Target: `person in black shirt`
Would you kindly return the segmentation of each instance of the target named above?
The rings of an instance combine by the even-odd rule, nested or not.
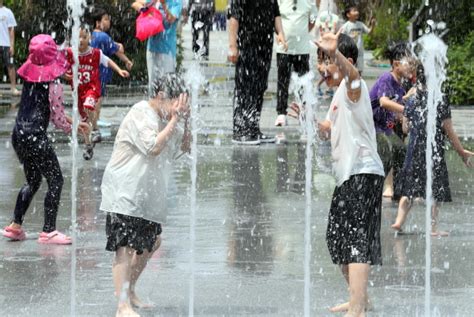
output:
[[[233,143],[240,144],[257,145],[263,142],[274,142],[275,138],[270,138],[261,133],[259,125],[264,93],[267,88],[268,76],[271,64],[274,30],[277,35],[277,41],[286,48],[287,46],[282,26],[277,0],[233,0],[230,6],[229,14],[230,18],[229,29],[229,61],[236,64],[235,79],[233,125]]]

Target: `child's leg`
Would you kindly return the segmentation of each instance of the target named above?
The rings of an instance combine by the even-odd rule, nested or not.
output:
[[[340,304],[330,308],[329,310],[332,312],[343,312],[348,311],[349,307],[349,302],[345,302],[345,303]],[[343,275],[348,285],[349,285],[349,266],[347,265],[341,265],[341,272]]]
[[[42,178],[40,171],[30,156],[23,161],[23,167],[26,179],[26,184],[23,185],[18,195],[14,211],[14,218],[10,226],[12,228],[17,229],[21,228],[22,223],[27,210],[35,194],[39,188],[41,184]]]
[[[392,200],[399,200],[401,195],[401,191],[403,184],[401,173],[403,167],[406,154],[406,147],[401,138],[394,133],[390,138],[392,145],[392,159],[393,181],[393,193]]]
[[[15,68],[13,65],[8,67],[8,74],[10,79],[11,91],[17,94],[16,87],[16,73]]]
[[[93,111],[87,110],[87,117],[86,122],[90,125],[88,126],[92,127],[93,121],[93,119],[95,115]],[[87,144],[91,144],[91,139],[90,132],[92,131],[84,131],[83,134],[84,138],[84,142],[87,146]]]
[[[56,230],[56,219],[63,185],[64,181],[59,163],[56,155],[52,147],[48,142],[44,142],[44,154],[40,163],[38,164],[41,172],[47,180],[48,188],[44,201],[44,211],[45,215],[43,231],[49,233]]]
[[[367,304],[368,298],[367,291],[368,277],[370,270],[370,265],[366,263],[350,263],[349,266],[349,283],[350,293],[349,312],[344,316],[365,316],[365,312]]]
[[[115,293],[118,297],[118,306],[116,316],[140,316],[135,313],[129,301],[128,295],[129,291],[131,276],[131,265],[133,257],[135,252],[132,248],[126,247],[120,247],[116,252],[112,270],[115,289]]]
[[[149,260],[153,255],[156,250],[160,247],[161,243],[161,238],[162,237],[158,236],[154,247],[150,253],[146,249],[143,254],[139,255],[135,254],[132,260],[131,268],[130,291],[129,290],[131,304],[137,307],[142,308],[148,308],[153,307],[153,305],[145,304],[139,299],[135,291],[136,281],[137,283],[138,279],[146,266]]]
[[[388,174],[385,179],[383,197],[390,197],[390,199],[393,195],[394,190],[393,187],[393,167]]]
[[[98,130],[98,126],[97,123],[100,118],[101,107],[102,97],[99,97],[95,105],[95,109],[94,109],[93,113],[89,114],[91,115],[91,119],[92,129],[93,131]]]
[[[439,231],[437,225],[438,221],[439,209],[437,203],[435,202],[432,207],[432,211],[431,230],[431,235],[434,236],[448,236],[449,234],[449,232],[443,231]]]
[[[406,220],[406,218],[411,208],[412,204],[411,200],[407,197],[406,196],[402,196],[399,202],[399,204],[397,216],[395,223],[391,226],[391,228],[397,231],[401,231],[402,227]]]
[[[345,312],[349,310],[350,306],[350,302],[346,302],[341,304],[340,304],[330,308],[329,310],[332,312]],[[342,265],[341,267],[341,271],[349,287],[349,292],[351,292],[349,274],[349,265]],[[366,298],[366,302],[365,309],[366,311],[371,309],[372,308],[368,296]]]

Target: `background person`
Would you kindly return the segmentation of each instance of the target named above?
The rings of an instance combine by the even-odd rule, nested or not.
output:
[[[0,0],[0,52],[2,60],[4,66],[7,70],[10,81],[11,89],[11,94],[18,97],[21,93],[16,89],[16,76],[14,63],[15,47],[15,30],[14,30],[17,25],[15,18],[11,10],[3,5],[4,0]]]

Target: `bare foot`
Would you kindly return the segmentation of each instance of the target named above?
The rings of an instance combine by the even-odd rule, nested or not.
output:
[[[12,222],[8,227],[12,228],[13,229],[21,229],[22,227],[22,226],[14,222]]]
[[[122,303],[124,304],[119,304],[118,309],[117,307],[116,317],[140,317],[140,315],[133,310],[129,303]]]
[[[349,312],[343,316],[346,317],[364,317],[366,316],[364,310],[363,312],[356,314],[358,313],[353,313]]]
[[[337,305],[333,307],[329,308],[329,311],[336,313],[339,312],[347,312],[349,309],[349,302],[345,302],[345,303]],[[369,300],[366,305],[365,310],[366,311],[371,311],[373,310],[373,306],[371,301]],[[350,314],[349,316],[351,316]]]
[[[129,296],[130,296],[130,302],[132,306],[141,309],[150,309],[155,307],[155,305],[154,304],[150,304],[144,303],[139,299],[135,292],[131,292]]]
[[[345,312],[349,310],[349,302],[345,302],[347,303],[340,304],[333,307],[329,308],[329,311],[336,313],[337,312]]]
[[[433,237],[445,237],[449,236],[449,232],[443,231],[435,231],[433,232],[432,230],[431,235]]]
[[[393,230],[398,231],[402,231],[401,227],[402,226],[396,223],[394,224],[392,224],[391,227]]]

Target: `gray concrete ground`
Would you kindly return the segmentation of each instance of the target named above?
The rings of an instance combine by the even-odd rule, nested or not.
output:
[[[214,32],[211,39],[212,50],[210,63],[202,67],[207,78],[220,77],[207,95],[201,96],[198,168],[195,267],[195,314],[201,316],[303,316],[305,198],[304,145],[297,141],[299,128],[296,122],[284,129],[293,142],[286,145],[272,145],[248,148],[229,145],[232,109],[231,99],[233,68],[223,63],[226,52],[226,34]],[[77,248],[39,245],[35,241],[42,226],[42,202],[46,184],[37,193],[25,221],[28,239],[22,242],[12,242],[0,238],[0,316],[113,316],[115,307],[111,274],[113,254],[105,251],[104,215],[99,211],[101,178],[112,149],[111,137],[96,147],[94,159],[89,162],[78,160],[78,192],[71,196],[71,152],[68,142],[56,142],[57,152],[66,180],[57,224],[60,230],[71,232],[71,199],[77,199]],[[474,257],[474,224],[471,217],[474,207],[471,193],[474,183],[473,170],[464,168],[456,154],[449,150],[447,154],[453,201],[441,207],[441,228],[450,231],[450,237],[432,240],[431,269],[431,316],[472,316],[474,287],[473,263]],[[396,206],[387,199],[384,203],[382,224],[383,266],[374,268],[370,281],[369,292],[376,309],[367,316],[424,316],[425,274],[424,206],[422,202],[417,203],[406,226],[406,234],[395,237],[389,227],[396,215]],[[150,262],[136,290],[143,298],[158,305],[153,310],[139,312],[143,316],[179,316],[188,314],[189,290],[190,191],[189,158],[183,158],[176,162],[169,194],[170,209],[163,233],[163,245]],[[312,199],[311,234],[311,316],[332,316],[326,308],[348,299],[347,288],[340,273],[330,260],[325,241],[327,217],[334,182],[329,173],[328,144],[319,144],[315,151]],[[0,224],[9,224],[19,188],[25,181],[22,169],[12,149],[9,136],[17,108],[7,105],[0,108]],[[113,125],[111,129],[103,129],[104,134],[113,132],[131,104],[144,97],[139,92],[118,92],[108,97],[102,118]],[[273,70],[262,118],[262,130],[273,133],[275,77]],[[472,136],[472,110],[453,111],[457,131],[466,137]],[[77,256],[75,286],[71,282],[71,257],[74,252]],[[369,83],[381,70],[369,68]],[[186,53],[190,46],[189,32],[184,32]],[[192,65],[191,57],[187,52],[185,65]],[[2,101],[11,105],[11,100],[4,94]],[[64,140],[59,133],[54,133],[53,138]],[[71,309],[71,293],[76,303]],[[328,102],[325,98],[321,113]]]

